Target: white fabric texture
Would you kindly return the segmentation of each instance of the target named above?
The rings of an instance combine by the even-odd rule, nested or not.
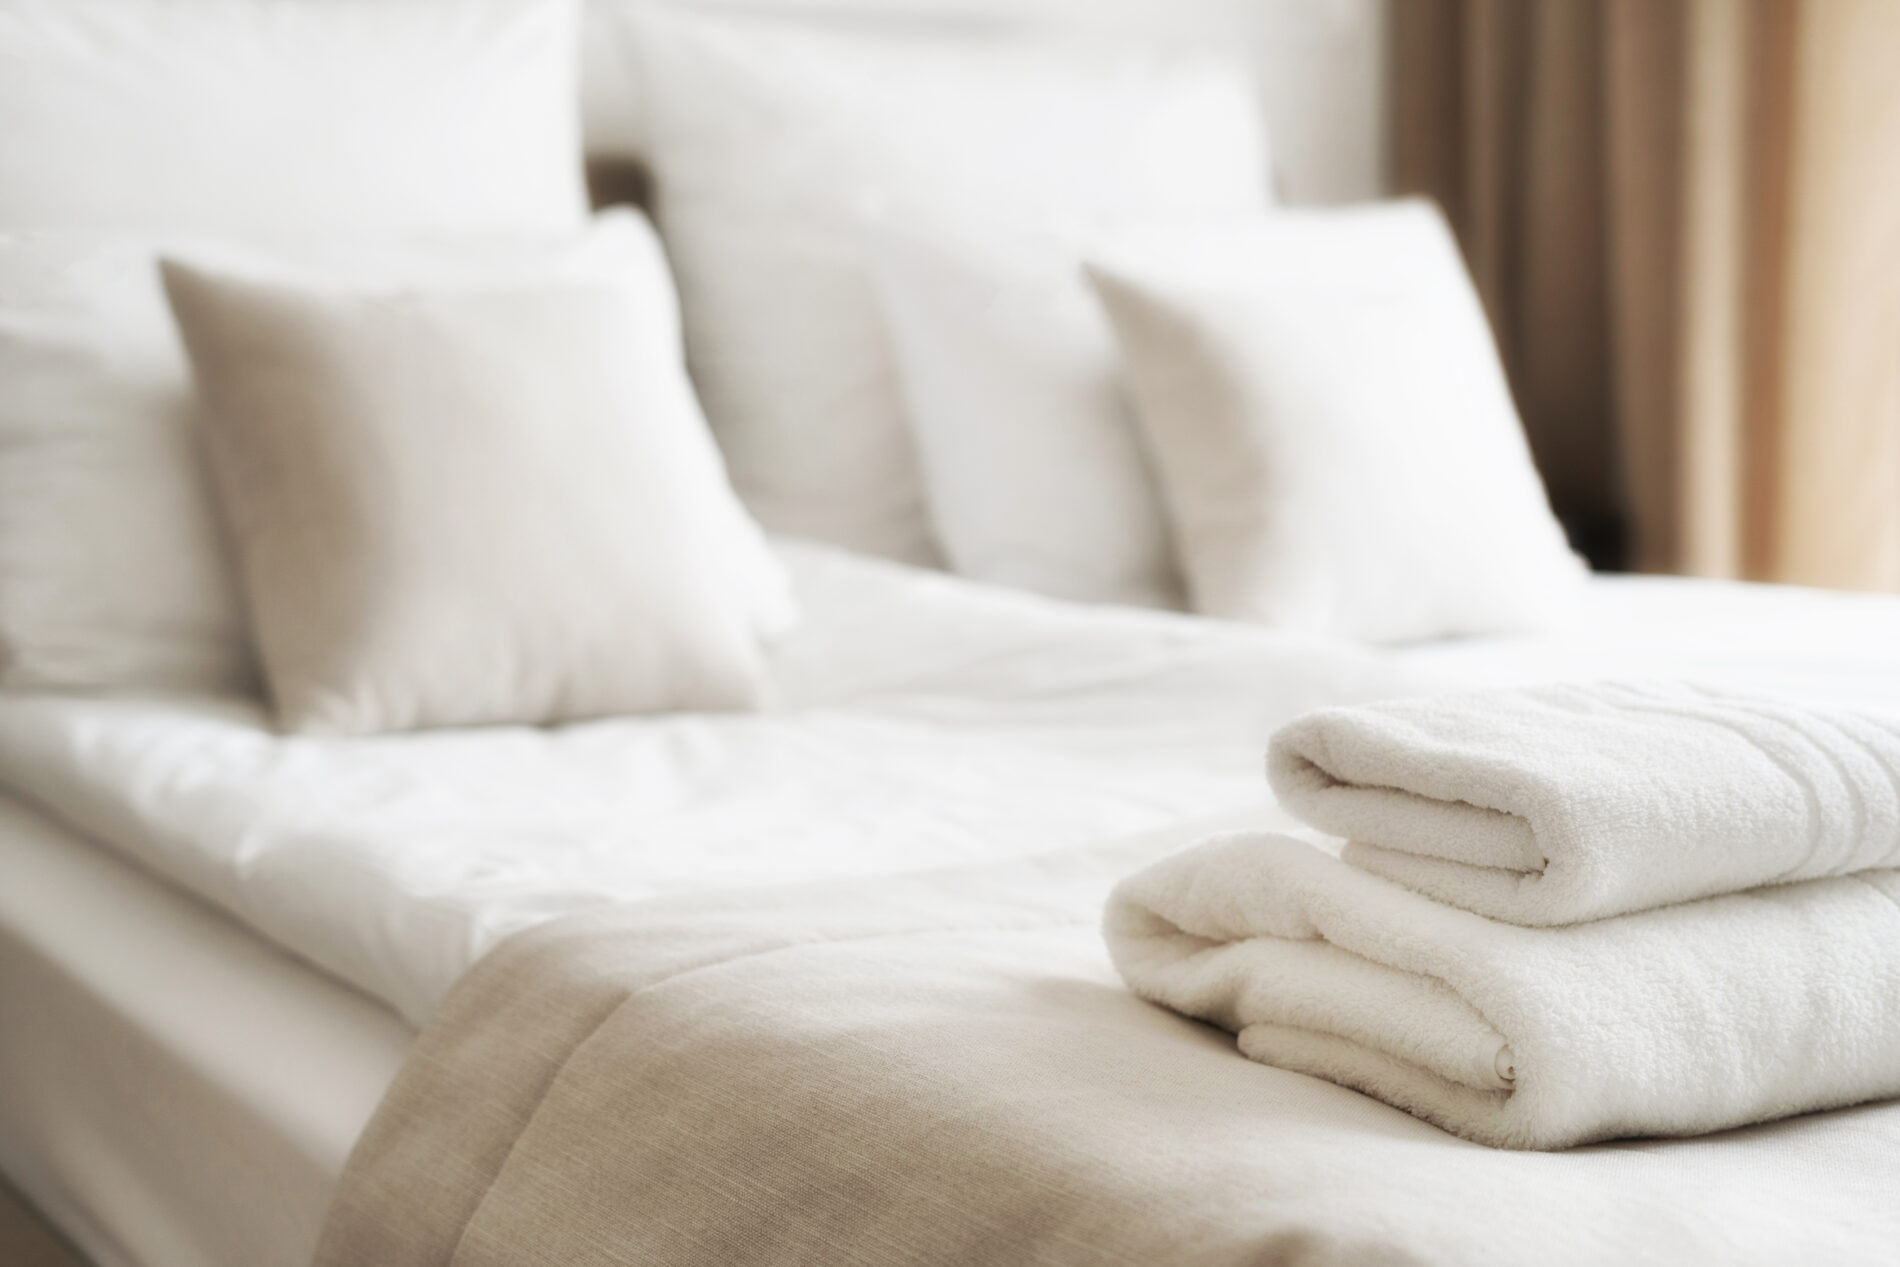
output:
[[[1452,905],[1520,925],[1561,925],[1755,887],[1900,865],[1900,719],[1679,684],[1610,682],[1498,691],[1323,710],[1276,732],[1267,758],[1271,783],[1283,807],[1322,831],[1346,839],[1345,861]]]
[[[1695,681],[1732,690],[1797,699],[1816,706],[1880,711],[1900,715],[1900,669],[1893,650],[1900,647],[1900,607],[1888,595],[1731,581],[1628,575],[1592,577],[1572,622],[1538,635],[1451,639],[1403,648],[1406,663],[1464,683],[1467,690],[1534,685],[1558,680]]]
[[[225,546],[211,511],[195,430],[189,370],[158,281],[151,242],[77,234],[0,238],[0,683],[15,687],[139,686],[239,690],[253,679],[248,633],[231,584]]]
[[[899,1155],[916,1140],[936,1153],[935,1108],[965,1117],[994,1102],[1015,1163],[1023,1150],[1088,1166],[1088,1195],[1104,1202],[1141,1190],[1164,1202],[1177,1192],[1231,1209],[1255,1201],[1268,1246],[1330,1247],[1356,1263],[1386,1257],[1445,1264],[1782,1264],[1819,1256],[1832,1264],[1888,1264],[1900,1215],[1890,1199],[1900,1171],[1900,1100],[1712,1136],[1525,1154],[1474,1147],[1369,1098],[1319,1080],[1234,1058],[1231,1039],[1131,998],[1110,966],[1094,919],[1111,882],[1140,861],[1124,853],[1066,907],[1073,921],[1044,931],[915,939],[872,938],[858,963],[842,958],[823,904],[871,927],[892,922],[892,893],[855,884],[650,908],[651,945],[674,962],[715,959],[722,940],[748,953],[758,1000],[741,1024],[760,1055],[762,1093],[790,1105],[798,1092],[772,1073],[786,1061],[785,1022],[810,1035],[837,1009],[835,1035],[874,1035],[888,1053],[916,1026],[916,1052],[930,1061],[841,1059],[832,1067],[851,1093],[831,1098],[824,1125]],[[0,872],[21,881],[0,894],[0,986],[35,1023],[0,1028],[0,1167],[101,1267],[272,1267],[303,1264],[340,1164],[400,1059],[408,1027],[109,853],[42,823],[30,837],[13,832],[22,815],[0,805]],[[709,1053],[734,1054],[733,1011],[708,1004],[703,970],[673,982],[675,1008],[652,1018],[674,1062],[688,1069]],[[701,1103],[695,1121],[752,1137],[749,1168],[844,1177],[860,1163],[852,1148],[808,1148],[796,1162],[755,1145],[765,1100]],[[999,864],[994,906],[958,898],[935,876],[907,881],[908,893],[940,903],[945,928],[963,930],[1032,899],[1017,864]],[[769,1255],[785,1225],[741,1186],[727,1188],[737,1221]],[[893,1075],[931,1086],[927,1099],[902,1101],[928,1126],[899,1133],[880,1093]],[[1009,1176],[989,1185],[1010,1190],[1050,1246],[1059,1243],[1040,1188]],[[813,942],[801,956],[753,954],[767,926]],[[1156,1193],[1153,1145],[1200,1166],[1166,1170],[1174,1188]],[[1131,1175],[1124,1137],[1144,1138],[1149,1169]],[[819,1127],[807,1105],[777,1121]],[[641,1113],[690,1109],[648,1096]],[[999,1213],[988,1205],[969,1208],[973,1226]],[[931,1262],[946,1255],[939,1239],[918,1249]],[[998,1177],[993,1136],[982,1172]],[[916,1195],[931,1202],[948,1187],[938,1181]],[[867,1024],[875,999],[892,1009]]]
[[[1551,627],[1573,607],[1582,571],[1550,511],[1527,447],[1479,300],[1443,218],[1427,202],[1407,201],[1347,209],[1287,211],[1221,230],[1206,228],[1158,253],[1119,248],[1092,261],[1092,276],[1109,312],[1174,527],[1193,606],[1203,613],[1376,642]]]
[[[772,653],[778,707],[768,712],[631,717],[558,728],[497,727],[342,739],[279,735],[254,703],[211,699],[0,695],[0,783],[222,907],[324,968],[419,1020],[482,953],[509,934],[566,912],[678,892],[890,872],[1028,853],[1266,802],[1258,756],[1275,726],[1320,704],[1393,694],[1409,677],[1360,653],[1279,634],[1130,609],[1080,607],[807,547],[783,551],[793,566],[802,621]]]
[[[386,1007],[312,969],[144,870],[5,798],[0,805],[0,1001],[0,1169],[26,1195],[96,1267],[307,1267],[338,1173],[413,1042],[413,1031]]]
[[[1038,849],[1167,820],[1170,800],[1200,812],[1260,794],[1260,749],[1276,718],[1322,699],[1393,688],[1340,673],[1301,689],[1333,656],[1266,631],[1107,609],[1076,613],[1055,604],[804,548],[788,548],[807,622],[780,650],[777,669],[797,719],[643,720],[557,732],[489,731],[329,743],[273,739],[250,712],[208,725],[203,701],[0,700],[0,782],[91,826],[93,838],[366,983],[412,983],[416,1013],[502,934],[620,893],[681,893]],[[1051,935],[951,955],[930,939],[905,956],[867,954],[862,975],[786,958],[777,1010],[744,1017],[767,1067],[782,1056],[780,1017],[814,1018],[812,989],[835,1000],[839,1038],[896,1030],[864,1009],[886,999],[904,1022],[958,1037],[947,1047],[925,1032],[916,1049],[949,1075],[936,1104],[967,1113],[972,1094],[993,1096],[1001,1123],[1021,1123],[1018,1105],[1070,1102],[1078,1079],[1097,1078],[1119,1106],[1096,1142],[1145,1124],[1183,1156],[1231,1146],[1269,1169],[1231,1172],[1236,1202],[1267,1192],[1287,1234],[1274,1247],[1454,1263],[1616,1262],[1885,1262],[1890,1256],[1900,1101],[1709,1136],[1528,1155],[1479,1148],[1335,1084],[1236,1058],[1229,1037],[1137,1000],[1120,987],[1092,916],[1128,860],[1117,860]],[[1887,597],[1663,578],[1595,578],[1577,625],[1540,637],[1469,639],[1351,660],[1364,674],[1419,665],[1426,680],[1540,680],[1577,674],[1705,673],[1839,702],[1900,701],[1900,602]],[[269,1262],[248,1238],[287,1216],[272,1184],[238,1190],[174,1166],[178,1187],[120,1187],[130,1267]],[[136,984],[122,999],[158,1017],[190,980],[269,1021],[275,1035],[342,1039],[333,1011],[294,1017],[301,991],[268,974],[256,994],[228,988],[223,952],[201,956],[202,978],[175,959],[133,960],[82,927],[66,943],[94,951]],[[71,1088],[155,1158],[203,1141],[161,1104],[99,1095],[74,1060]],[[732,1031],[689,976],[668,1021],[696,1015],[707,1030],[676,1056],[727,1049]],[[680,953],[723,930],[751,936],[757,920],[707,921],[699,898],[656,941]],[[57,1155],[96,1182],[117,1135],[76,1133],[60,1118]],[[297,1142],[341,1138],[316,1094],[276,1099]],[[154,1254],[150,1229],[162,1221],[182,1244],[236,1245],[227,1257]],[[1078,1142],[1030,1123],[1010,1138],[1074,1162]],[[705,1109],[698,1121],[754,1131],[758,1105]],[[868,1086],[838,1101],[839,1113],[877,1112]],[[886,912],[852,887],[846,909],[872,922]],[[42,876],[0,899],[31,910]],[[38,1026],[13,1027],[6,1036],[32,1047]],[[220,1085],[255,1087],[233,1068]],[[768,907],[798,924],[794,902]],[[182,1036],[212,1032],[184,1017]],[[955,906],[946,927],[973,923]]]
[[[936,561],[914,455],[864,247],[867,227],[879,220],[977,213],[1034,224],[1044,217],[1177,212],[1246,212],[1265,204],[1267,180],[1258,108],[1244,73],[1215,64],[1104,60],[969,39],[827,35],[760,21],[645,13],[632,31],[647,86],[660,223],[680,281],[694,378],[739,490],[769,529],[914,562]]]
[[[165,285],[192,357],[217,489],[243,564],[243,591],[278,721],[292,731],[338,735],[503,722],[539,724],[638,712],[756,707],[764,694],[764,665],[742,587],[715,564],[737,508],[689,392],[645,374],[657,341],[622,287],[551,285],[494,293],[353,293],[273,285],[166,262]]]
[[[1080,271],[1078,252],[1054,233],[1035,235],[969,227],[930,234],[892,229],[874,250],[876,277],[936,534],[951,567],[962,575],[1074,600],[1178,608],[1184,601],[1159,493],[1125,396],[1113,334]]]
[[[1880,871],[1757,890],[1563,928],[1528,929],[1491,920],[1429,900],[1285,835],[1218,836],[1128,878],[1109,899],[1104,928],[1116,966],[1138,995],[1237,1032],[1240,1050],[1253,1059],[1358,1089],[1472,1140],[1497,1147],[1550,1149],[1633,1135],[1689,1135],[1900,1094],[1900,872]]]
[[[653,293],[651,270],[498,289],[371,289],[287,285],[165,260],[161,271],[193,364],[214,485],[237,547],[258,654],[280,724],[303,733],[350,734],[501,722],[545,723],[633,713],[758,707],[766,693],[753,579],[776,566],[730,489],[676,353],[669,295]],[[756,559],[742,560],[733,547],[748,538]]]
[[[1313,708],[1457,686],[1501,658],[1550,679],[1597,666],[1576,648],[1529,639],[1472,641],[1472,662],[1447,671],[1434,654],[1361,653],[1270,630],[1123,608],[1085,608],[810,547],[783,546],[803,617],[771,661],[781,707],[770,713],[634,718],[549,730],[506,727],[341,740],[277,736],[256,705],[191,697],[96,699],[16,694],[0,697],[0,784],[227,910],[302,956],[420,1020],[480,954],[509,934],[568,911],[669,893],[911,869],[1063,847],[1262,802],[1261,754],[1276,727]],[[1721,633],[1727,681],[1775,673],[1789,689],[1851,699],[1900,676],[1900,602],[1678,581],[1597,581],[1590,589],[1610,619],[1651,631],[1649,668],[1706,654],[1711,629]],[[1836,656],[1857,647],[1854,680],[1840,679]]]
[[[320,277],[350,285],[485,286],[539,280],[577,281],[636,269],[674,348],[679,338],[674,293],[656,237],[636,212],[605,213],[583,234],[398,240],[294,237],[248,247],[192,234],[129,236],[59,233],[0,236],[0,685],[40,688],[147,688],[238,691],[256,682],[250,640],[200,452],[189,367],[160,285],[155,259],[162,251],[290,282]],[[780,628],[791,616],[784,580],[774,572],[759,577],[762,628]]]
[[[577,5],[574,0],[333,0],[324,4],[243,0],[10,0],[0,8],[0,229],[190,229],[287,232],[553,232],[577,228],[587,213],[580,164]]]

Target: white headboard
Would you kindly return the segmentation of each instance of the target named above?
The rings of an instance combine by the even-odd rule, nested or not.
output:
[[[1377,196],[1384,189],[1383,0],[588,0],[585,125],[590,153],[635,156],[644,148],[638,86],[614,16],[624,6],[660,3],[703,10],[776,17],[830,27],[1013,33],[1094,43],[1127,42],[1152,47],[1243,49],[1257,68],[1270,131],[1279,192],[1290,201],[1343,201]]]

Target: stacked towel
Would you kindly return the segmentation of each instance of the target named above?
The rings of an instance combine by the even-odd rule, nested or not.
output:
[[[1129,878],[1111,896],[1105,930],[1117,968],[1140,995],[1235,1031],[1247,1056],[1352,1086],[1482,1144],[1547,1149],[1627,1135],[1690,1134],[1900,1094],[1900,845],[1900,725],[1693,689],[1605,685],[1544,688],[1326,711],[1295,722],[1273,739],[1270,770],[1287,808],[1353,840],[1341,852],[1283,835],[1219,836]]]
[[[1513,923],[1563,925],[1773,883],[1900,866],[1900,722],[1678,685],[1598,683],[1491,692],[1315,712],[1284,727],[1271,741],[1268,777],[1285,808],[1326,833],[1347,839],[1346,861],[1454,905]]]

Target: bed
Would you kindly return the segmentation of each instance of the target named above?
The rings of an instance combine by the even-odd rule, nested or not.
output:
[[[1136,443],[1114,338],[1089,293],[1071,221],[1139,214],[1173,225],[1343,224],[1358,213],[1286,212],[1271,201],[1377,193],[1377,5],[1016,6],[957,0],[886,7],[744,5],[671,33],[640,0],[590,4],[585,119],[577,116],[570,0],[322,6],[93,0],[71,7],[0,4],[0,115],[33,120],[0,149],[0,810],[0,1170],[100,1267],[565,1262],[1887,1262],[1900,1241],[1900,1104],[1881,1102],[1708,1136],[1525,1154],[1483,1149],[1343,1087],[1241,1059],[1232,1036],[1136,999],[1111,968],[1099,924],[1113,882],[1216,829],[1293,826],[1271,799],[1261,757],[1274,730],[1315,707],[1555,680],[1691,678],[1822,704],[1900,709],[1900,600],[1663,577],[1583,577],[1544,501],[1463,267],[1437,268],[1486,396],[1478,411],[1395,402],[1357,452],[1293,445],[1333,468],[1307,490],[1308,556],[1355,536],[1373,549],[1334,568],[1377,629],[1189,606],[1153,463]],[[325,738],[286,711],[255,613],[279,568],[239,575],[243,488],[199,460],[208,383],[185,311],[255,266],[312,286],[575,291],[619,270],[636,275],[641,362],[671,395],[638,397],[690,433],[698,480],[743,541],[690,516],[637,522],[613,544],[724,586],[748,661],[739,697],[677,703],[665,672],[633,704],[380,719]],[[1227,64],[995,50],[988,41],[1017,26],[1212,42],[1266,70],[1274,174],[1253,93]],[[582,127],[599,194],[637,157],[660,212],[589,215],[580,177]],[[459,522],[514,507],[520,532],[558,518],[570,486],[520,491],[505,460],[482,477],[511,491]],[[1441,636],[1494,625],[1544,580],[1579,601],[1538,633]],[[504,624],[592,598],[597,567],[554,603],[503,593],[474,614]],[[1411,204],[1361,217],[1422,231],[1440,267],[1457,256],[1434,212]],[[1513,506],[1442,549],[1431,532],[1506,488]],[[1440,439],[1484,411],[1498,424],[1475,464]],[[933,282],[944,240],[953,269],[1001,276],[997,293]],[[916,388],[978,380],[945,347],[1001,368],[974,396]],[[576,521],[518,571],[536,580],[588,526]],[[615,613],[614,634],[671,619],[656,601]],[[1429,458],[1470,485],[1447,494],[1406,471]],[[921,246],[919,288],[885,265]],[[1276,349],[1294,363],[1330,356],[1323,340]],[[480,591],[494,553],[444,587]],[[454,626],[410,667],[454,658]],[[1355,482],[1391,452],[1385,495]],[[943,241],[895,241],[928,220]]]
[[[1257,758],[1265,730],[1311,703],[1496,681],[1650,672],[1748,680],[1814,699],[1862,698],[1893,683],[1900,614],[1885,600],[1759,587],[1633,579],[1596,581],[1588,621],[1568,636],[1475,641],[1378,654],[1178,616],[1081,608],[809,546],[784,545],[809,621],[780,654],[787,710],[715,733],[669,721],[608,724],[593,747],[516,733],[404,740],[401,746],[459,751],[322,766],[321,741],[265,739],[242,714],[203,700],[6,702],[7,830],[6,950],[7,1015],[36,1020],[4,1031],[6,1170],[96,1262],[145,1264],[305,1262],[345,1159],[428,1015],[472,961],[505,936],[588,906],[587,840],[613,818],[673,850],[701,841],[697,862],[656,860],[611,874],[678,946],[731,934],[730,911],[768,908],[798,942],[800,910],[904,908],[903,872],[971,877],[930,885],[950,905],[915,917],[955,925],[1056,886],[1008,956],[976,943],[925,961],[881,953],[840,980],[884,971],[905,991],[950,993],[945,1024],[968,1012],[970,990],[1000,991],[994,1051],[1020,1059],[1024,1029],[1126,1025],[1131,1052],[1177,1044],[1262,1092],[1289,1133],[1281,1199],[1256,1206],[1261,1244],[1316,1261],[1513,1258],[1593,1191],[1599,1230],[1576,1241],[1575,1255],[1710,1252],[1769,1261],[1830,1236],[1838,1261],[1877,1261],[1892,1242],[1894,1106],[1876,1105],[1694,1142],[1617,1144],[1539,1159],[1477,1150],[1352,1093],[1239,1061],[1225,1039],[1118,994],[1092,924],[1102,888],[1133,860],[1220,817],[1272,821]],[[404,870],[402,839],[425,840],[468,812],[469,772],[518,764],[532,751],[535,781],[564,781],[564,796],[524,805],[470,869]],[[292,911],[272,903],[274,857],[294,867],[298,835],[361,847],[316,889],[336,900]],[[208,743],[259,742],[286,781],[247,792],[195,755]],[[666,768],[607,804],[615,747]],[[1025,878],[1010,867],[1107,848],[1114,865]],[[1520,1218],[1489,1221],[1483,1244],[1468,1243],[1475,1200],[1491,1207],[1503,1190]],[[225,859],[179,853],[187,820],[213,848],[245,841]],[[314,785],[337,795],[317,816],[296,800]],[[691,1009],[673,1018],[683,1054],[694,1053]],[[1040,1020],[1011,991],[1031,979]],[[1152,1067],[1125,1051],[1124,1081]],[[251,928],[180,890],[209,894]],[[827,834],[833,849],[788,848]]]

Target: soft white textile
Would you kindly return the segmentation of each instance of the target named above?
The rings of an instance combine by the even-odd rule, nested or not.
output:
[[[1271,784],[1284,807],[1309,823],[1347,841],[1345,861],[1461,908],[1526,926],[1567,924],[1780,882],[1900,866],[1900,717],[1813,707],[1686,684],[1610,682],[1485,692],[1324,710],[1291,723],[1273,737],[1267,761]]]
[[[677,347],[678,327],[665,261],[649,226],[631,211],[615,211],[581,234],[420,241],[298,237],[249,247],[193,235],[122,236],[67,233],[0,236],[0,684],[19,687],[245,690],[255,681],[249,639],[199,453],[189,368],[159,282],[155,259],[161,251],[290,281],[320,277],[341,285],[486,286],[542,279],[579,281],[632,268],[641,273],[669,342]],[[763,622],[782,625],[788,614],[782,581]]]
[[[229,0],[9,0],[0,7],[0,229],[202,229],[286,232],[560,231],[579,227],[587,208],[580,174],[577,0],[329,0],[317,3]]]
[[[1572,622],[1533,637],[1487,637],[1446,640],[1404,648],[1405,662],[1465,681],[1471,689],[1567,680],[1693,680],[1756,693],[1772,693],[1825,705],[1900,711],[1900,606],[1890,595],[1733,581],[1623,575],[1593,577]]]
[[[147,686],[241,690],[252,678],[248,636],[229,576],[229,563],[211,509],[195,433],[188,368],[159,285],[152,242],[77,234],[0,238],[0,684],[39,687]]]
[[[895,30],[959,41],[979,31],[1003,38],[1189,51],[1210,49],[1245,55],[1257,73],[1264,116],[1273,129],[1275,187],[1299,202],[1330,203],[1377,197],[1386,184],[1382,150],[1382,0],[1327,0],[1326,4],[1260,3],[1250,0],[1016,0],[829,0],[821,6],[806,0],[704,0],[691,7],[828,29]],[[644,71],[626,35],[626,17],[654,7],[654,0],[585,0],[583,45],[583,136],[589,157],[644,160],[650,149]]]
[[[1084,608],[810,547],[783,546],[803,620],[773,652],[781,709],[760,715],[639,718],[554,729],[496,728],[343,741],[277,737],[254,704],[206,699],[0,696],[0,782],[419,1019],[482,952],[513,931],[616,899],[912,868],[1054,848],[1259,803],[1267,794],[1260,761],[1272,730],[1311,708],[1442,688],[1508,660],[1518,674],[1556,678],[1597,667],[1584,648],[1529,639],[1472,641],[1455,667],[1431,652],[1363,653],[1270,630],[1121,608]],[[1603,624],[1628,629],[1626,669],[1707,656],[1713,629],[1729,681],[1775,673],[1786,688],[1852,697],[1900,679],[1900,601],[1674,581],[1603,581],[1589,587]],[[1854,666],[1854,681],[1839,677],[1839,655]]]
[[[1117,967],[1137,994],[1237,1032],[1241,1051],[1256,1060],[1361,1090],[1467,1138],[1497,1147],[1548,1149],[1631,1135],[1687,1135],[1900,1094],[1900,872],[1886,870],[1762,889],[1563,928],[1524,929],[1428,900],[1287,835],[1220,835],[1128,878],[1109,899],[1104,929]]]
[[[386,1007],[317,972],[138,866],[55,825],[7,797],[0,802],[0,1016],[0,1168],[96,1267],[306,1267],[339,1170],[411,1046],[413,1031]]]
[[[233,699],[0,695],[0,782],[244,919],[272,938],[419,1020],[479,955],[508,934],[568,911],[673,892],[902,870],[1048,849],[1266,801],[1258,757],[1274,727],[1322,703],[1392,694],[1407,675],[1352,649],[1137,609],[1084,608],[807,547],[783,551],[794,570],[802,622],[773,652],[779,708],[759,714],[689,714],[608,720],[556,729],[501,727],[342,739],[278,735],[257,704]]]
[[[1033,234],[972,227],[933,234],[893,230],[875,250],[875,272],[936,533],[951,566],[960,574],[1070,599],[1174,608],[1182,605],[1181,586],[1157,487],[1126,400],[1113,334],[1083,277],[1075,248],[1055,233]]]
[[[246,607],[278,720],[288,729],[337,735],[496,722],[542,723],[635,713],[758,707],[766,694],[759,614],[785,595],[779,565],[732,492],[681,361],[674,296],[656,242],[637,215],[607,221],[625,248],[583,284],[559,279],[494,288],[302,286],[164,260],[165,286],[192,360],[215,489],[242,563]]]
[[[1138,1194],[1259,1211],[1264,1243],[1361,1263],[1380,1254],[1439,1264],[1783,1264],[1805,1258],[1886,1267],[1900,1231],[1900,1100],[1707,1136],[1525,1154],[1480,1148],[1332,1083],[1234,1058],[1232,1038],[1131,997],[1110,966],[1095,919],[1111,882],[1151,858],[1120,850],[1059,906],[1065,922],[1040,930],[970,933],[1048,896],[1024,881],[1022,864],[1001,864],[987,893],[929,876],[902,880],[900,891],[940,912],[944,934],[860,940],[855,959],[826,937],[891,930],[894,886],[854,884],[708,898],[650,908],[651,945],[672,963],[743,958],[758,1007],[739,1014],[708,1005],[703,970],[673,980],[668,1007],[648,1018],[675,1068],[735,1052],[735,1020],[759,1057],[759,1094],[745,1105],[642,1099],[640,1109],[751,1140],[741,1165],[852,1186],[862,1147],[937,1156],[938,1111],[967,1119],[989,1104],[1017,1165],[1025,1154],[1064,1160],[1096,1201]],[[7,849],[18,839],[0,825],[0,873],[24,881],[0,894],[13,944],[0,935],[0,971],[25,946],[39,967],[7,982],[37,1024],[0,1031],[0,1049],[22,1056],[0,1089],[0,1116],[10,1120],[0,1166],[104,1267],[263,1267],[302,1263],[342,1158],[400,1058],[407,1028],[186,898],[49,827],[39,856]],[[773,1074],[786,1061],[786,1025],[854,1045],[830,1066],[850,1092],[788,1113],[800,1090]],[[1056,1246],[1042,1190],[1001,1176],[993,1135],[980,1172]],[[809,1150],[794,1164],[758,1146],[760,1120],[825,1132],[848,1147]],[[768,1254],[788,1225],[742,1190],[730,1191],[732,1234],[760,1233]],[[1128,1134],[1184,1163],[1160,1194],[1124,1166]],[[903,1100],[917,1132],[897,1131],[885,1095],[896,1078],[924,1097]],[[797,953],[756,954],[767,927],[813,943]],[[940,1171],[916,1195],[923,1202],[984,1185],[947,1186]],[[900,1059],[865,1060],[863,1038]],[[999,1210],[967,1206],[974,1231]],[[134,1055],[143,1078],[122,1080]],[[659,1157],[668,1141],[641,1139]],[[919,1253],[940,1260],[941,1240]]]
[[[1381,643],[1558,625],[1573,606],[1582,573],[1545,501],[1479,300],[1448,227],[1429,203],[1407,201],[1347,209],[1287,211],[1218,229],[1205,227],[1157,252],[1119,248],[1097,256],[1090,272],[1114,325],[1143,431],[1156,462],[1196,611]]]
[[[681,284],[693,375],[741,493],[768,528],[909,561],[937,559],[884,329],[863,249],[867,224],[972,213],[1034,222],[1051,215],[1249,211],[1265,204],[1267,181],[1258,110],[1244,74],[1218,65],[1102,60],[970,39],[831,35],[753,20],[647,13],[632,32],[647,84],[660,221]]]
[[[450,981],[513,921],[525,928],[562,909],[598,908],[603,889],[676,893],[906,866],[1110,835],[1171,818],[1169,800],[1196,814],[1260,794],[1264,736],[1290,709],[1395,687],[1323,672],[1331,656],[1269,631],[1103,609],[1077,614],[1055,604],[804,548],[790,549],[807,623],[780,651],[778,671],[802,724],[757,716],[732,729],[650,721],[561,732],[502,730],[367,741],[342,750],[273,740],[250,722],[208,726],[196,701],[1,700],[0,782],[98,821],[94,836],[232,909],[305,911],[287,926],[298,947],[355,947],[366,980]],[[732,1054],[736,1024],[759,1055],[761,1100],[662,1106],[692,1129],[728,1129],[757,1143],[760,1119],[816,1124],[773,1068],[786,1052],[781,1021],[828,1031],[853,1053],[840,1067],[869,1070],[860,1040],[881,1044],[880,1070],[826,1103],[830,1139],[928,1153],[935,1135],[928,1109],[967,1115],[984,1103],[1011,1146],[1062,1161],[1091,1193],[1111,1174],[1143,1130],[1235,1208],[1262,1198],[1275,1253],[1456,1264],[1741,1262],[1773,1267],[1805,1257],[1884,1266],[1896,1241],[1900,1100],[1703,1137],[1622,1142],[1545,1155],[1483,1149],[1334,1083],[1236,1058],[1231,1037],[1130,996],[1108,962],[1096,918],[1111,883],[1149,858],[1113,857],[1047,932],[922,938],[860,942],[862,973],[831,957],[835,944],[743,960],[765,1009],[741,1015],[706,1006],[705,973],[681,977],[652,1023],[670,1062],[687,1070],[706,1052]],[[1893,598],[1662,578],[1596,578],[1579,622],[1547,637],[1468,639],[1347,660],[1369,674],[1386,662],[1464,681],[1697,672],[1850,703],[1876,695],[1900,703],[1900,602]],[[220,1213],[214,1190],[127,1186],[125,1228],[175,1227],[178,1237],[232,1245],[292,1214],[268,1203]],[[764,921],[807,928],[801,905],[776,892],[712,920],[713,895],[665,904],[653,944],[686,957],[721,937],[745,945]],[[130,1101],[111,1127],[141,1126],[154,1157],[202,1138]],[[293,1019],[289,986],[256,1006],[284,1034],[337,1037],[333,1012]],[[928,1084],[918,1132],[894,1137],[883,1094],[901,1074],[906,1089]],[[927,877],[905,887],[944,904],[944,929],[971,929],[994,916]],[[306,1140],[339,1139],[317,1096],[278,1102]],[[118,1136],[66,1133],[59,1144],[94,1179]],[[850,1186],[860,1152],[828,1148],[799,1172]],[[881,925],[890,900],[852,884],[839,903],[852,920]],[[130,996],[150,1013],[184,990],[183,970]],[[205,993],[251,1005],[206,955]],[[736,1193],[728,1232],[759,1229],[756,1202]],[[999,905],[1021,905],[1025,887],[1013,869],[992,890]],[[1038,1191],[1020,1186],[1012,1209],[1033,1220],[1048,1209]],[[141,1235],[131,1262],[169,1267]],[[119,944],[93,937],[75,943],[115,956]],[[758,1147],[750,1165],[792,1172]],[[1226,1149],[1246,1165],[1199,1166]],[[241,1251],[212,1263],[276,1261]],[[258,861],[237,842],[248,825]]]

